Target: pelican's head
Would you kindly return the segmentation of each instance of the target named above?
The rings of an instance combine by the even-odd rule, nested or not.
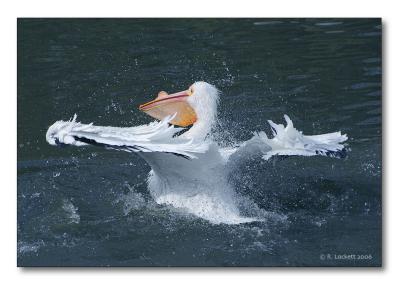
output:
[[[183,127],[200,123],[211,125],[215,120],[219,96],[219,91],[212,85],[205,82],[195,82],[186,90],[171,94],[164,91],[159,92],[158,97],[154,100],[139,106],[140,110],[157,119],[161,120],[167,116],[176,114],[174,118],[170,121],[171,124]]]

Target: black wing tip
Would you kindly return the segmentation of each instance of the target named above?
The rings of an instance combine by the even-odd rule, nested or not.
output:
[[[109,148],[107,149],[121,150],[131,152],[144,152],[149,151],[151,150],[147,148],[142,146],[129,146],[125,145],[117,146],[101,143],[98,142],[92,139],[89,139],[84,137],[74,136],[74,139],[81,142],[95,146]],[[184,159],[191,160],[191,157],[182,154],[171,152],[164,152],[167,153],[172,154],[176,156],[184,158]],[[66,145],[59,142],[57,143],[61,145]]]
[[[336,151],[329,150],[325,151],[317,150],[314,152],[318,155],[324,155],[328,157],[334,158],[343,159],[347,158],[348,154],[348,149],[344,147],[343,149]]]
[[[171,154],[172,154],[176,156],[181,157],[188,160],[192,160],[190,159],[192,158],[186,155],[181,154],[172,152],[165,152]]]
[[[60,142],[58,138],[55,138],[54,142],[57,147],[63,148],[68,147],[68,144],[67,144]]]

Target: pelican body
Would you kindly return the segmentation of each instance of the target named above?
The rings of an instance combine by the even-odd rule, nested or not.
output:
[[[242,198],[235,191],[228,181],[229,174],[237,163],[255,155],[266,161],[273,156],[316,156],[343,157],[345,150],[343,143],[347,140],[347,136],[338,132],[308,136],[297,130],[288,116],[284,115],[286,126],[269,121],[274,137],[270,138],[262,131],[254,134],[252,138],[232,148],[221,148],[209,136],[217,119],[217,108],[219,100],[219,91],[211,84],[204,82],[196,82],[186,90],[172,94],[161,91],[156,99],[139,106],[140,110],[158,120],[145,125],[127,128],[98,126],[76,122],[76,114],[70,121],[57,121],[47,130],[46,139],[50,145],[64,144],[77,146],[98,145],[110,149],[136,153],[151,167],[148,179],[148,188],[156,203],[169,205],[216,224],[220,223],[233,224],[263,220],[261,215],[245,215],[240,208]],[[184,126],[191,128],[182,134]]]

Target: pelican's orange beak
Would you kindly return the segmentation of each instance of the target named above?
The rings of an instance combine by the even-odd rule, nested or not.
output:
[[[139,110],[143,111],[154,118],[161,120],[168,116],[174,115],[176,112],[176,116],[170,121],[171,124],[180,126],[185,127],[193,124],[197,119],[196,113],[186,100],[191,94],[190,90],[186,90],[172,94],[168,94],[164,91],[159,92],[158,97],[154,100],[139,106]]]

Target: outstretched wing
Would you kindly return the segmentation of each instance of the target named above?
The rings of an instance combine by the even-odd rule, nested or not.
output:
[[[92,124],[83,124],[76,121],[76,113],[70,121],[58,121],[48,128],[46,139],[49,144],[54,145],[64,144],[77,146],[94,145],[102,146],[106,148],[120,150],[128,152],[156,152],[171,153],[189,158],[196,158],[196,153],[203,153],[207,151],[208,145],[203,142],[195,142],[191,139],[178,137],[173,137],[176,133],[182,130],[182,128],[176,128],[168,123],[173,119],[173,116],[168,116],[161,121],[135,127],[122,128],[124,127],[96,126]]]
[[[276,124],[270,120],[268,121],[271,127],[274,137],[269,139],[265,132],[261,132],[255,133],[251,139],[243,143],[236,149],[231,151],[229,155],[229,161],[233,161],[262,154],[261,155],[264,160],[269,160],[273,155],[290,156],[296,155],[303,156],[314,156],[319,155],[340,158],[344,157],[346,152],[345,146],[341,144],[347,140],[347,135],[340,132],[336,132],[318,135],[312,135],[310,136],[304,135],[293,126],[293,123],[287,115],[284,115],[287,125]]]

